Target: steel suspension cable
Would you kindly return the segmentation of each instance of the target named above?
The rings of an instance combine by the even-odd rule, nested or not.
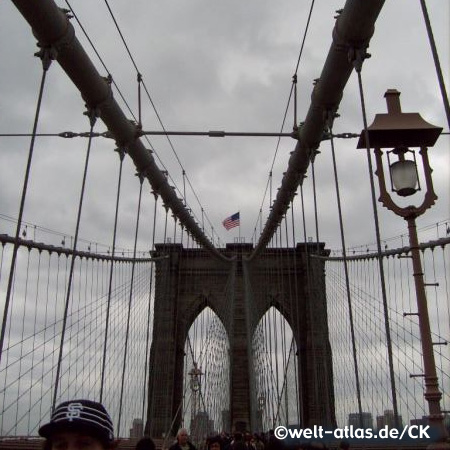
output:
[[[389,318],[384,267],[383,263],[379,222],[377,204],[375,189],[374,176],[370,151],[370,143],[369,138],[367,116],[362,78],[362,65],[366,54],[359,51],[353,51],[353,63],[357,74],[363,121],[365,141],[371,193],[372,206],[375,229],[377,248],[377,252],[381,289],[383,303],[385,328],[389,367],[392,399],[395,422],[398,429],[400,426],[398,414],[397,397],[395,383],[395,379]]]
[[[47,73],[52,61],[56,57],[53,48],[45,48],[35,55],[41,58],[43,70],[41,80],[38,97],[28,157],[21,197],[15,236],[9,276],[0,334],[0,363],[2,358],[4,341],[7,324],[8,316],[13,284],[16,263],[19,244],[19,238],[28,187],[37,128],[40,115],[42,101],[46,78]]]
[[[311,296],[312,288],[310,254],[307,242],[307,234],[305,209],[304,200],[303,186],[301,183],[300,187],[302,210],[303,237],[305,249],[305,261],[307,280],[307,290],[310,300],[309,304],[305,306],[306,312],[304,321],[309,320],[312,324],[312,300]],[[312,367],[317,368],[316,349],[317,350],[315,333],[311,332],[312,348]],[[302,388],[309,374],[306,371],[308,368],[301,365],[302,375],[301,373],[302,383]],[[317,386],[318,384],[317,375],[317,371],[314,369],[314,379]],[[302,412],[302,417],[305,421],[305,408]]]
[[[311,161],[312,178],[313,190],[314,213],[314,218],[316,237],[316,241],[317,251],[319,251],[319,227],[318,216],[317,193],[316,185],[315,168],[315,158],[319,152],[315,151],[312,156]],[[307,243],[305,239],[305,246],[306,244]]]
[[[360,427],[363,428],[361,395],[358,364],[356,344],[354,324],[352,303],[350,286],[346,251],[344,230],[339,185],[333,136],[330,140],[331,147],[336,192],[336,196],[338,212],[343,259],[346,287],[347,299],[349,311],[350,331],[351,337],[353,358],[355,377],[358,408]],[[328,114],[328,124],[331,135],[332,134],[332,130],[335,112],[329,111]]]
[[[356,45],[362,48],[367,48],[374,31],[374,24],[385,0],[374,0],[370,2],[361,2],[357,0],[347,0],[345,7],[338,16],[333,33],[333,40],[320,77],[314,88],[311,98],[311,103],[303,125],[300,129],[297,144],[289,159],[287,171],[284,173],[278,193],[261,236],[249,258],[251,260],[266,246],[291,200],[301,182],[310,162],[311,151],[317,148],[324,137],[325,119],[325,112],[330,109],[337,110],[341,101],[344,88],[351,74],[353,68],[346,52],[341,50]],[[357,23],[357,28],[353,25]]]
[[[137,241],[138,239],[139,224],[141,208],[142,191],[144,179],[144,174],[138,174],[140,186],[139,187],[139,193],[135,233],[133,253],[133,260],[131,270],[131,274],[129,296],[126,328],[123,363],[122,372],[120,396],[117,429],[118,436],[119,435],[122,415],[122,411],[125,377],[126,369],[129,334],[131,310],[133,295],[133,286],[135,270],[136,260]]]
[[[142,417],[144,420],[145,414],[145,395],[147,383],[147,373],[150,363],[150,330],[151,308],[152,299],[153,279],[154,264],[150,264],[150,282],[149,291],[148,312],[147,319],[146,342],[146,348],[145,355],[146,353],[144,372],[144,385],[143,390],[142,413]],[[151,250],[154,251],[155,241],[156,226],[157,208],[158,196],[154,191],[154,203],[153,222],[152,239]],[[150,380],[150,373],[148,376]]]
[[[184,176],[185,174],[185,170],[177,152],[176,151],[172,141],[169,136],[154,102],[140,72],[133,56],[112,10],[109,4],[108,0],[104,0],[112,19],[133,65],[137,73],[139,93],[138,103],[139,109],[138,124],[142,125],[141,118],[141,84],[144,89],[155,113],[159,123],[166,137],[170,147],[178,163],[182,169]],[[188,177],[186,175],[189,184],[200,207],[203,207]],[[185,204],[187,205],[186,198],[184,195]]]
[[[433,57],[438,80],[445,111],[447,119],[447,123],[450,130],[450,109],[449,100],[447,94],[441,66],[434,38],[430,20],[425,0],[420,0],[420,2],[429,39]]]
[[[109,323],[111,304],[114,264],[114,259],[116,247],[117,228],[118,220],[118,215],[121,187],[123,164],[125,153],[124,149],[119,148],[117,149],[119,156],[119,170],[117,191],[116,196],[115,215],[114,219],[113,236],[111,255],[112,256],[109,274],[109,282],[105,326],[105,333],[102,362],[100,386],[100,402],[103,402],[103,396],[105,376],[106,360],[107,347],[108,341]]]
[[[75,252],[77,248],[82,208],[84,198],[88,167],[92,141],[92,138],[89,138],[87,149],[81,190],[78,209],[76,226],[73,244],[73,250],[74,254],[72,256],[68,279],[66,298],[64,309],[63,321],[57,366],[53,399],[52,406],[52,410],[55,410],[59,385],[65,337],[67,322],[68,311],[70,300],[74,269],[76,256]],[[92,133],[96,120],[96,114],[94,110],[88,110],[88,114],[90,125],[90,132]]]
[[[168,208],[165,204],[164,207],[166,212],[165,216],[164,233],[164,237],[163,241],[165,245],[167,242],[167,235],[168,217]]]
[[[289,94],[280,130],[280,133],[282,133],[284,129],[291,100],[294,92],[295,92],[295,105],[294,118],[296,118],[297,90],[297,75],[304,47],[306,41],[306,37],[309,30],[310,23],[315,3],[315,0],[312,0],[309,11],[306,25],[302,40],[302,41],[297,60]],[[281,140],[279,136],[277,142],[275,151],[270,170],[270,177],[272,176],[272,172],[274,167],[280,144]],[[263,205],[266,197],[269,184],[269,180],[268,179],[263,197],[261,204],[261,209]],[[295,119],[293,129],[297,131],[298,127]],[[270,206],[273,204],[270,202]]]
[[[103,67],[107,73],[107,79],[113,84],[131,115],[135,118],[132,110],[120,89],[112,77],[108,68],[103,60],[94,44],[88,34],[86,30],[82,24],[68,0],[65,0],[67,5],[69,8],[71,13],[76,20],[87,40],[100,62]]]
[[[294,197],[291,202],[291,212],[292,232],[293,250],[294,254],[293,258],[294,276],[294,297],[295,301],[294,303],[295,307],[296,325],[297,329],[296,332],[299,336],[300,324],[299,320],[298,295],[298,277],[296,276],[297,272],[297,250],[295,236],[294,206]],[[296,371],[295,383],[296,395],[297,424],[301,424],[302,417],[300,409],[300,405],[302,401],[299,395],[299,379],[300,375],[299,371],[298,356],[296,352],[297,359],[295,357]]]
[[[78,89],[88,105],[99,109],[100,116],[113,137],[123,145],[127,146],[127,150],[139,172],[145,171],[147,178],[152,186],[190,231],[202,244],[206,248],[219,259],[224,259],[224,255],[214,247],[207,236],[202,233],[195,220],[164,178],[152,154],[144,146],[139,137],[138,129],[135,124],[127,120],[121,108],[111,94],[108,82],[99,75],[93,64],[74,34],[74,28],[69,22],[68,18],[56,5],[53,0],[49,0],[40,5],[21,0],[12,0],[15,5],[33,29],[35,35],[42,42],[53,43],[60,53],[59,60],[61,66]],[[67,41],[73,45],[63,45]],[[61,36],[58,40],[54,36]]]

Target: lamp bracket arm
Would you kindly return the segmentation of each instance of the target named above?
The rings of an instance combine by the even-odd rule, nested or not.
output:
[[[422,215],[425,211],[434,205],[438,197],[435,193],[431,175],[433,170],[430,165],[428,155],[428,151],[427,147],[421,147],[420,152],[419,152],[422,157],[423,167],[426,186],[426,191],[422,205],[416,208],[415,218]]]
[[[422,157],[424,174],[426,185],[426,192],[422,204],[418,207],[412,206],[412,205],[402,208],[396,205],[387,191],[385,182],[385,178],[382,163],[382,151],[378,148],[375,149],[376,166],[376,175],[378,176],[380,189],[380,194],[379,201],[388,209],[392,211],[396,214],[406,219],[415,218],[421,215],[434,204],[438,197],[434,191],[432,179],[432,170],[430,166],[426,147],[422,147],[420,153]]]
[[[382,152],[380,148],[375,148],[376,169],[375,174],[378,176],[380,193],[379,200],[383,206],[392,211],[396,214],[400,216],[405,217],[405,213],[404,208],[401,208],[396,205],[387,191],[382,161]]]

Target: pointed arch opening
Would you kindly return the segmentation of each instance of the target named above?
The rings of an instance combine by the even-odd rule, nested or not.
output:
[[[299,399],[299,386],[297,352],[297,347],[292,329],[287,321],[277,308],[273,306],[268,309],[259,322],[252,337],[252,366],[253,374],[252,399],[253,407],[252,420],[256,429],[260,431],[266,431],[279,425],[297,425],[301,423]]]
[[[230,348],[229,339],[225,327],[219,318],[211,308],[206,306],[193,322],[190,328],[185,342],[184,353],[184,365],[182,415],[182,426],[188,430],[194,443],[201,443],[206,436],[229,429],[230,419],[230,363],[229,352]]]

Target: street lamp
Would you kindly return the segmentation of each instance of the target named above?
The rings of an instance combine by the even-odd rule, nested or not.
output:
[[[442,396],[439,387],[434,355],[424,281],[415,220],[434,204],[437,198],[433,188],[431,173],[432,173],[428,158],[427,147],[434,145],[443,129],[430,124],[417,113],[402,113],[400,103],[400,92],[394,89],[388,89],[385,94],[387,104],[388,114],[376,114],[374,121],[367,130],[362,132],[358,144],[358,148],[374,148],[376,164],[376,174],[378,178],[380,193],[379,201],[387,208],[407,220],[417,302],[419,326],[423,357],[425,388],[424,396],[429,405],[429,425],[439,431],[440,442],[428,448],[450,448],[449,444],[445,443],[447,436],[440,404]],[[382,158],[383,154],[382,148],[392,148],[387,153],[391,190],[401,197],[408,197],[421,190],[415,154],[409,147],[420,147],[420,151],[426,188],[422,204],[418,207],[410,205],[402,208],[396,204],[387,190]]]

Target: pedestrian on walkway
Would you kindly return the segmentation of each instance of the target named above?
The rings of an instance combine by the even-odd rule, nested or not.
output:
[[[177,436],[177,442],[172,445],[169,450],[197,450],[195,446],[189,441],[188,431],[184,428],[182,428],[178,431]]]
[[[114,439],[113,425],[109,415],[103,405],[94,401],[83,399],[65,401],[55,408],[51,416],[50,422],[40,427],[39,431],[39,435],[45,438],[43,450],[111,450],[116,448],[116,443]]]
[[[214,437],[209,437],[207,440],[207,449],[210,450],[223,450],[223,442],[220,436],[212,436]]]
[[[155,450],[155,448],[156,448],[153,440],[149,437],[144,437],[138,441],[136,445],[135,450]]]

